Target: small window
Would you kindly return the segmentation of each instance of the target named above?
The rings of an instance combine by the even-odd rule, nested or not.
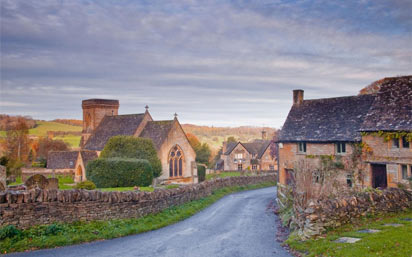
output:
[[[270,170],[274,170],[274,165],[269,165],[269,168]]]
[[[408,172],[407,165],[401,165],[402,179],[405,179],[405,181],[408,177]]]
[[[336,146],[336,150],[338,154],[342,154],[346,153],[346,144],[344,143],[337,143]]]
[[[353,185],[353,179],[352,175],[348,174],[346,180],[347,186],[351,188]]]
[[[399,148],[399,139],[398,138],[394,138],[393,140],[392,138],[392,148]]]
[[[237,153],[239,154],[235,154],[235,158],[238,159],[243,159],[243,153]]]
[[[243,165],[242,164],[238,164],[238,171],[242,171],[243,169]]]
[[[252,170],[257,170],[257,165],[252,165]]]
[[[306,153],[306,142],[299,142],[298,145],[298,152],[302,153]]]
[[[409,148],[410,146],[410,142],[408,142],[406,137],[402,137],[402,147],[405,148]]]

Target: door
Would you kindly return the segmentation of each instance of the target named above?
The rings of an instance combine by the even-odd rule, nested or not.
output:
[[[372,184],[373,188],[386,188],[387,186],[387,176],[386,165],[384,164],[372,164]]]

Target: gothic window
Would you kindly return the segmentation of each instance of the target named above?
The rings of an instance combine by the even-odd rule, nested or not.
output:
[[[179,177],[183,176],[184,155],[182,150],[179,146],[175,145],[171,150],[169,156],[169,177]]]

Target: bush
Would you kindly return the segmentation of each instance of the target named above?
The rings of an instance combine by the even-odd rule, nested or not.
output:
[[[97,187],[101,188],[114,187],[150,186],[153,179],[153,172],[151,164],[146,160],[115,158],[103,159],[99,158],[88,163],[86,170],[86,174],[89,179],[95,183]]]
[[[204,166],[200,165],[197,166],[198,176],[198,182],[200,182],[205,181],[206,177],[206,168]]]
[[[91,181],[86,180],[76,184],[74,188],[77,189],[84,189],[91,190],[96,189],[96,185]]]
[[[10,225],[0,228],[0,240],[3,240],[7,238],[11,238],[15,236],[17,236],[21,234],[21,231],[18,229],[13,225]]]
[[[130,158],[147,160],[150,162],[153,172],[153,177],[159,177],[162,170],[162,166],[157,154],[156,150],[151,139],[141,138],[137,138],[130,136],[115,136],[109,139],[101,153],[100,158]]]
[[[45,228],[44,235],[48,236],[52,235],[56,235],[64,231],[64,227],[62,225],[58,224],[52,224],[50,225],[49,225]]]

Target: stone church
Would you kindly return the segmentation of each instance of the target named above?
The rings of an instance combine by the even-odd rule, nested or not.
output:
[[[185,133],[178,120],[176,113],[173,120],[154,121],[150,114],[147,105],[145,113],[121,115],[118,114],[119,104],[119,100],[97,99],[82,100],[83,118],[83,128],[81,142],[81,150],[77,152],[79,154],[73,154],[72,161],[66,160],[65,156],[72,156],[66,152],[55,152],[51,154],[52,158],[48,161],[48,168],[57,169],[56,172],[60,169],[69,168],[73,169],[75,180],[77,182],[87,180],[86,176],[85,167],[91,156],[99,156],[104,147],[110,138],[117,135],[139,137],[151,139],[157,151],[158,156],[162,164],[162,172],[159,179],[177,183],[193,183],[197,182],[197,170],[195,161],[196,155],[187,138]],[[71,167],[66,167],[65,163],[72,164]]]

